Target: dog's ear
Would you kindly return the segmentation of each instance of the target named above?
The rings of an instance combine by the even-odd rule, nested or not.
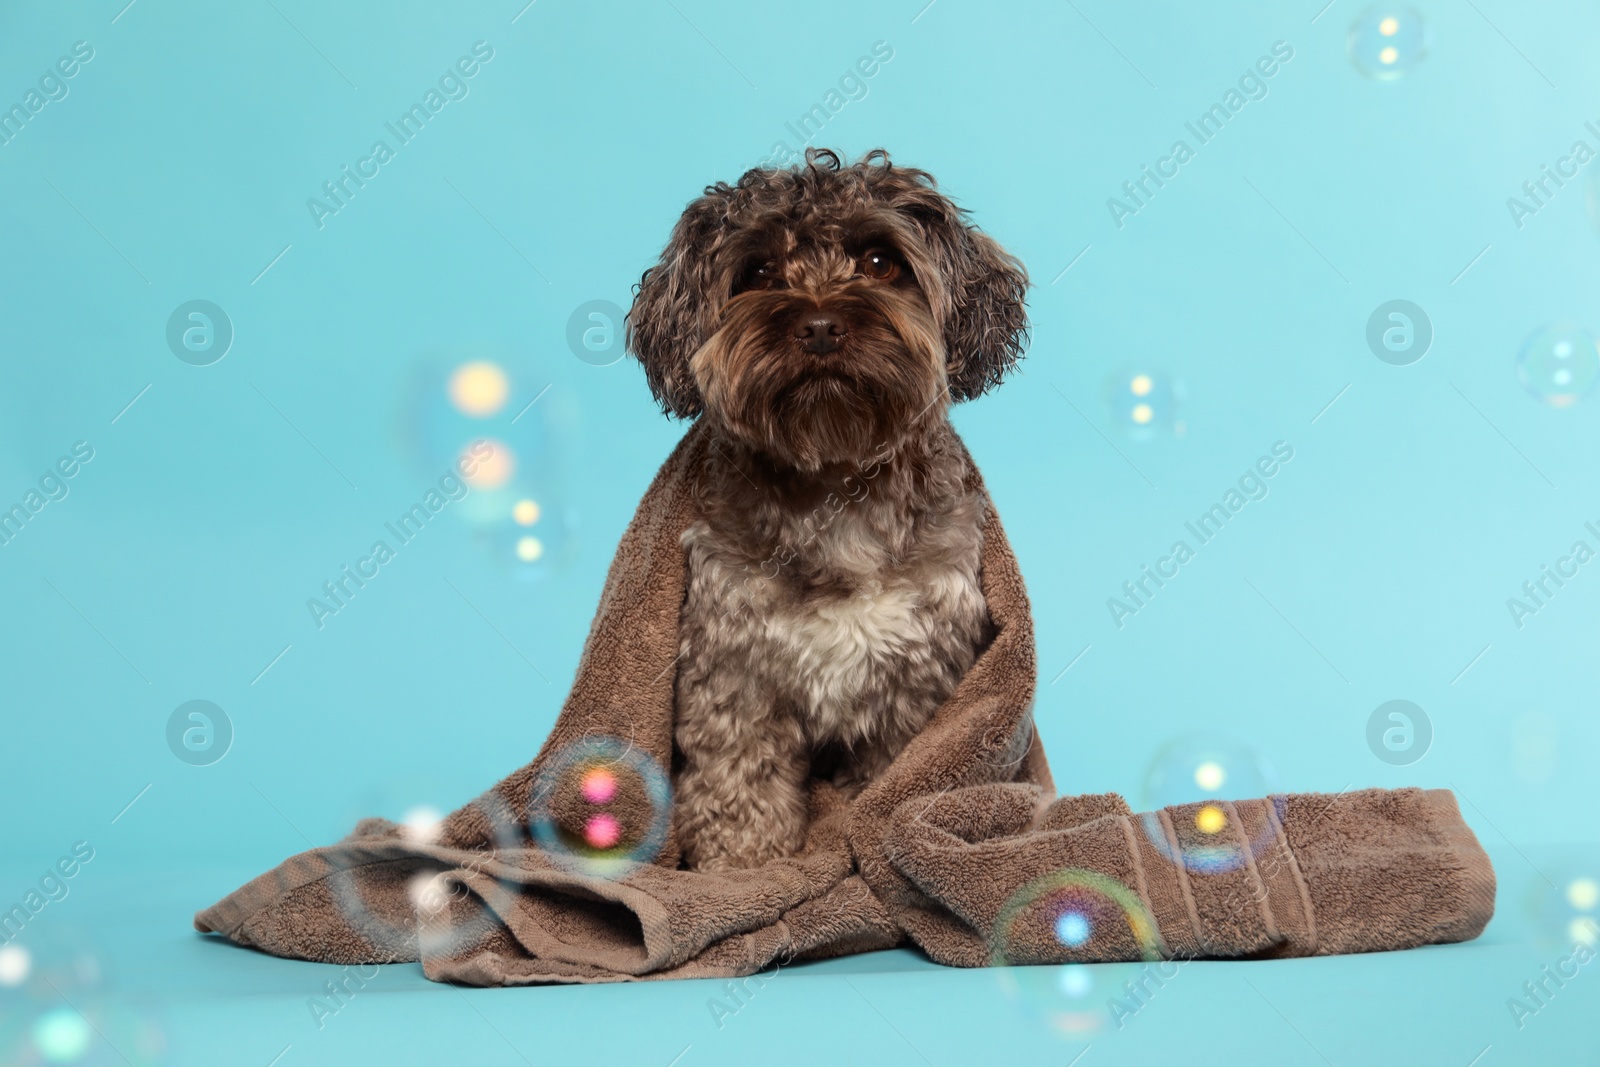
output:
[[[690,359],[714,329],[714,318],[726,295],[713,291],[719,280],[714,268],[715,254],[734,189],[721,183],[707,188],[704,195],[690,204],[678,221],[657,264],[643,272],[627,317],[626,345],[629,353],[643,365],[651,392],[668,415],[683,418],[697,416],[703,409],[703,400],[690,369]]]
[[[999,383],[1021,358],[1028,342],[1028,322],[1025,301],[1029,282],[1023,265],[990,237],[968,224],[958,213],[951,225],[951,267],[947,282],[952,307],[944,330],[951,395],[955,401],[973,399]]]
[[[1024,266],[991,238],[968,222],[965,212],[940,192],[931,176],[921,170],[891,166],[881,149],[865,156],[862,164],[879,167],[871,182],[886,193],[896,209],[917,222],[940,277],[927,295],[942,318],[949,386],[954,401],[973,399],[999,383],[1021,358],[1028,340],[1028,324],[1025,300],[1029,282]]]

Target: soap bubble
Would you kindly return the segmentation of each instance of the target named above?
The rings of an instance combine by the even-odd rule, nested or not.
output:
[[[1527,900],[1527,909],[1541,940],[1563,946],[1583,944],[1593,949],[1600,949],[1600,861],[1586,865],[1566,865],[1544,869],[1550,880],[1541,875],[1532,879]]]
[[[69,1006],[48,1010],[35,1020],[32,1032],[33,1044],[45,1061],[51,1063],[76,1063],[88,1049],[94,1034],[86,1020]]]
[[[1144,980],[1146,989],[1154,988],[1154,983],[1141,973],[1146,968],[1165,968],[1168,977],[1176,976],[1175,962],[1151,963],[1114,962],[1110,963],[1074,963],[1051,966],[1001,966],[993,969],[999,986],[1007,998],[1029,1022],[1045,1027],[1063,1038],[1080,1039],[1116,1027],[1117,1019],[1111,1008],[1112,1003],[1127,996],[1125,985]]]
[[[517,482],[486,500],[497,513],[492,525],[481,527],[481,533],[489,544],[494,558],[520,580],[540,580],[570,564],[577,550],[576,523],[571,511],[555,491],[539,492]]]
[[[1571,325],[1557,325],[1541,329],[1527,339],[1517,357],[1517,371],[1522,384],[1533,396],[1554,406],[1562,407],[1571,405],[1591,391],[1600,379],[1600,343],[1593,334]]]
[[[999,912],[990,939],[991,964],[1001,966],[1067,962],[1158,960],[1160,940],[1155,922],[1136,893],[1118,881],[1088,869],[1070,868],[1034,880],[1013,894]]]
[[[1114,1021],[1110,1002],[1125,995],[1124,985],[1141,977],[1149,961],[1159,961],[1160,944],[1156,924],[1136,893],[1123,884],[1096,872],[1073,868],[1036,879],[1015,893],[1000,911],[990,938],[990,960],[1003,991],[1027,1016],[1063,1036],[1076,1037],[1098,1032]]]
[[[558,750],[541,770],[534,784],[530,820],[534,840],[561,866],[595,877],[617,878],[639,863],[651,862],[664,845],[671,817],[671,790],[668,776],[652,758],[633,746],[609,737],[589,737]]]
[[[465,823],[487,828],[488,841],[459,853],[436,858],[431,851],[450,847],[447,831],[452,822],[438,807],[417,798],[443,795],[444,788],[420,776],[408,776],[360,793],[357,805],[372,821],[361,827],[362,834],[380,838],[381,843],[366,841],[353,845],[346,864],[340,856],[338,844],[329,847],[332,870],[325,879],[330,895],[348,925],[372,946],[378,962],[414,958],[419,938],[429,952],[451,955],[480,941],[499,927],[495,914],[506,914],[514,905],[511,885],[493,877],[480,883],[476,893],[443,880],[447,870],[485,871],[528,848],[521,818],[493,791],[472,801]],[[482,906],[457,912],[446,907],[451,901],[483,896]],[[374,850],[390,850],[394,862],[373,862]]]
[[[1347,39],[1348,56],[1358,70],[1369,77],[1381,80],[1395,79],[1415,68],[1424,58],[1429,41],[1427,28],[1418,13],[1407,6],[1379,5],[1366,10],[1351,25]]]
[[[1265,797],[1277,787],[1277,777],[1270,764],[1252,747],[1232,737],[1215,733],[1187,735],[1174,740],[1163,747],[1152,760],[1143,783],[1142,804],[1149,809],[1212,799]]]
[[[404,376],[398,428],[402,446],[415,465],[418,499],[446,476],[459,479],[467,492],[438,487],[449,499],[430,521],[469,526],[478,549],[520,578],[541,577],[568,566],[577,552],[576,525],[564,491],[569,462],[577,450],[573,402],[568,395],[553,391],[548,379],[518,369],[514,361],[493,350],[465,348],[417,360]]]
[[[1120,369],[1109,376],[1103,389],[1103,398],[1108,407],[1113,425],[1127,436],[1142,439],[1173,432],[1176,425],[1179,389],[1169,376],[1153,368],[1134,367]]]
[[[1139,819],[1144,833],[1159,853],[1192,873],[1218,873],[1234,870],[1261,856],[1276,838],[1276,822],[1263,814],[1243,822],[1230,799],[1266,798],[1280,824],[1285,811],[1286,797],[1273,794],[1277,787],[1276,776],[1268,762],[1250,746],[1224,735],[1204,734],[1180,738],[1166,745],[1154,758],[1144,781],[1143,806],[1151,810]]]
[[[435,808],[424,804],[408,809],[401,818],[402,832],[407,839],[420,844],[431,844],[437,840],[442,826],[443,815]]]
[[[463,414],[475,418],[486,418],[499,412],[505,405],[510,393],[510,380],[502,367],[488,360],[474,360],[459,365],[452,372],[448,380],[447,393],[454,407]]]
[[[0,986],[13,987],[20,985],[29,975],[32,965],[32,957],[25,947],[14,944],[8,944],[0,948]]]

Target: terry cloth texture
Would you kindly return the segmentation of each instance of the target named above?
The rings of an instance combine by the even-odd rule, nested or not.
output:
[[[385,820],[365,819],[341,842],[295,855],[195,916],[195,927],[278,956],[347,964],[420,960],[429,979],[477,985],[745,976],[783,963],[887,948],[911,940],[938,963],[961,966],[1178,958],[1283,957],[1396,949],[1475,938],[1493,914],[1495,879],[1490,863],[1447,790],[1378,790],[1193,804],[1137,816],[1114,794],[1054,799],[1053,781],[1031,719],[1036,659],[1028,601],[1014,556],[991,505],[985,521],[981,581],[995,634],[949,699],[887,770],[850,802],[822,780],[811,785],[808,841],[800,854],[750,871],[710,874],[680,869],[666,789],[673,758],[673,698],[686,565],[680,536],[696,517],[689,477],[709,444],[704,424],[695,425],[659,471],[618,547],[569,697],[537,757],[423,836]]]

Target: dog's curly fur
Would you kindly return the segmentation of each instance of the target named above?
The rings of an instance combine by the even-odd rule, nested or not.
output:
[[[803,167],[749,170],[736,185],[715,184],[687,207],[657,265],[644,272],[628,317],[628,346],[668,415],[709,419],[713,443],[694,483],[701,517],[684,535],[689,570],[677,680],[675,824],[688,866],[708,871],[751,866],[800,850],[806,830],[805,780],[823,774],[848,791],[858,789],[886,767],[954,688],[988,638],[990,625],[977,578],[984,502],[968,483],[966,455],[947,418],[950,403],[981,395],[1014,367],[1026,343],[1026,275],[1020,263],[974,227],[923,171],[894,166],[880,149],[847,166],[831,151],[809,150]],[[807,323],[820,323],[828,342],[808,342]]]

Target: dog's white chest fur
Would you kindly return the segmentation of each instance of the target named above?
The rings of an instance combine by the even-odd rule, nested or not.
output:
[[[707,644],[698,652],[712,656],[706,684],[727,689],[735,701],[780,706],[796,717],[813,746],[834,741],[853,751],[858,744],[890,742],[895,749],[920,729],[972,661],[986,615],[979,583],[975,537],[951,538],[948,525],[911,541],[897,559],[864,516],[845,509],[805,541],[754,566],[704,522],[693,524],[684,535],[690,570],[686,617],[702,620],[697,633],[685,633],[685,654],[695,640]],[[976,509],[962,521],[976,525]]]

